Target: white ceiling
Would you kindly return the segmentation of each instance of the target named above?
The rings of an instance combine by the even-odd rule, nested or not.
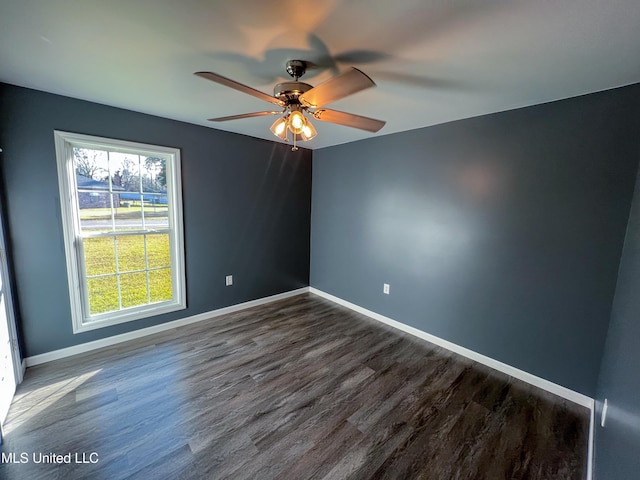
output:
[[[0,81],[276,141],[269,130],[270,116],[213,124],[207,118],[272,109],[268,103],[192,75],[197,71],[212,71],[271,94],[275,83],[289,78],[283,67],[288,59],[308,60],[324,67],[309,72],[301,80],[316,85],[352,65],[364,70],[378,85],[337,102],[328,107],[388,121],[378,134],[315,121],[319,136],[304,146],[318,148],[539,103],[640,82],[640,0],[287,0],[277,1],[255,0],[0,0]]]

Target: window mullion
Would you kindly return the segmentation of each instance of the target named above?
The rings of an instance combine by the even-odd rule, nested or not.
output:
[[[148,256],[147,241],[147,236],[145,233],[144,238],[144,246],[145,268],[145,272],[147,292],[147,303],[151,303],[150,289],[149,268]]]
[[[111,273],[104,273],[106,274],[87,275],[86,277],[87,279],[100,278],[105,278],[111,276],[115,276]],[[147,271],[147,270],[145,269],[140,269],[138,270],[131,270],[126,272],[125,274],[138,273],[143,273]],[[156,267],[149,269],[148,271],[151,271],[160,270],[168,267]]]
[[[92,238],[100,238],[118,236],[131,236],[151,234],[167,234],[172,235],[172,229],[161,229],[159,230],[132,230],[120,231],[112,232],[114,231],[102,232],[88,233],[84,232],[80,235],[83,239]]]
[[[143,230],[146,230],[146,220],[144,202],[144,191],[142,183],[142,171],[141,158],[138,154],[138,166],[140,174],[139,175],[139,188],[141,203],[141,208],[142,226]]]
[[[117,294],[118,300],[119,310],[122,310],[122,300],[121,287],[120,276],[119,261],[118,246],[117,237],[118,236],[114,235],[113,240],[114,240],[115,258],[115,274],[117,286]]]
[[[112,230],[116,231],[115,230],[115,215],[113,201],[112,187],[111,174],[111,170],[110,151],[107,151],[107,163],[108,185],[108,190],[109,202],[111,217]]]

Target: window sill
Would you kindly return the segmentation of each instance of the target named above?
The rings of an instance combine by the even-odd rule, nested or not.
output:
[[[142,307],[134,307],[129,310],[107,313],[100,316],[97,316],[90,320],[83,320],[80,322],[74,322],[73,334],[76,334],[120,324],[152,317],[172,312],[186,309],[186,304],[183,302],[173,302],[161,305],[149,305]]]

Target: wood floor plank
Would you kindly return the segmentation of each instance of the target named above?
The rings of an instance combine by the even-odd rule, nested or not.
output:
[[[27,453],[29,463],[0,463],[0,478],[7,479],[222,479],[396,479],[579,480],[585,477],[589,410],[490,369],[308,293],[298,296],[28,369],[23,383],[18,389],[6,422],[5,455]],[[97,454],[98,463],[34,463],[32,456],[39,453]]]

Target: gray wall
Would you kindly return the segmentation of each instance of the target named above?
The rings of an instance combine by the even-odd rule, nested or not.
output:
[[[589,396],[595,395],[598,372],[603,350],[638,161],[637,119],[640,112],[640,85],[605,92],[314,151],[312,203],[311,286]],[[391,283],[391,296],[382,294],[382,283]]]
[[[2,163],[10,244],[12,248],[17,300],[24,355],[30,356],[279,293],[308,285],[311,184],[311,151],[292,152],[284,145],[36,91],[0,84],[0,144],[3,148]],[[183,184],[187,290],[187,310],[75,335],[71,326],[53,136],[54,129],[181,148]],[[224,287],[224,277],[228,274],[234,274],[234,287]]]
[[[595,456],[596,462],[596,478],[602,480],[638,478],[640,470],[640,177],[639,177],[633,202],[620,267],[615,297],[599,380],[597,398],[599,406],[596,417],[599,425],[602,403],[605,397],[609,400],[606,428],[597,427]],[[636,129],[640,132],[640,122],[636,122]],[[640,146],[636,152],[640,156]]]

